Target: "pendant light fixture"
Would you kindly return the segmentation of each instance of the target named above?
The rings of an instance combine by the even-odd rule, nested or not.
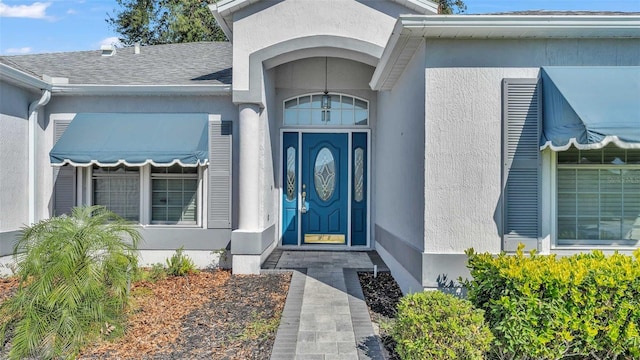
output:
[[[322,111],[322,122],[329,122],[330,118],[331,98],[328,92],[328,59],[329,58],[325,57],[325,88],[324,93],[322,97],[321,103]]]

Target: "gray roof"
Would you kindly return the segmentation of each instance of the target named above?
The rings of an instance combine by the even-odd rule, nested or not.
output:
[[[101,50],[12,56],[0,56],[0,62],[38,77],[44,76],[69,78],[69,84],[118,85],[200,85],[232,84],[232,44],[227,42],[196,42],[188,43],[142,46],[139,54],[134,54],[134,47],[118,48],[114,56],[101,56]]]

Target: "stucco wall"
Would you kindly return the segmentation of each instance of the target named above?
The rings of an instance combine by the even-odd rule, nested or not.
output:
[[[501,250],[501,208],[500,199],[501,175],[502,95],[501,82],[503,78],[538,78],[539,66],[571,66],[640,65],[640,40],[437,40],[427,39],[426,69],[425,164],[425,254],[461,254],[468,248],[496,253]]]
[[[411,13],[411,11],[392,2],[375,0],[364,0],[360,1],[344,0],[310,1],[306,0],[289,0],[285,1],[266,1],[257,3],[234,14],[233,83],[234,90],[249,90],[249,81],[250,55],[279,43],[283,43],[296,38],[316,38],[320,36],[328,36],[345,39],[353,39],[369,44],[378,49],[380,54],[393,28],[396,19],[399,14]],[[331,46],[340,47],[340,41],[334,41]],[[288,49],[282,49],[281,53],[286,53]]]
[[[0,133],[0,233],[18,230],[28,222],[28,109],[30,101],[34,101],[37,96],[22,89],[0,81]]]
[[[376,180],[374,191],[375,223],[376,227],[375,240],[381,246],[403,267],[393,272],[405,291],[409,288],[415,290],[421,280],[421,256],[424,246],[424,206],[430,199],[425,200],[424,165],[425,144],[424,121],[425,115],[424,101],[425,97],[424,76],[425,47],[421,46],[392,90],[380,92],[378,96],[378,110],[379,118],[375,132],[374,173]],[[384,258],[388,264],[392,259]]]

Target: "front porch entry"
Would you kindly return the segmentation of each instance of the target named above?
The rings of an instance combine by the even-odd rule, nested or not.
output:
[[[368,225],[369,203],[368,198],[369,160],[368,131],[319,132],[307,131],[283,131],[282,136],[282,210],[281,215],[282,245],[307,246],[314,245],[355,246],[366,247],[369,243]]]

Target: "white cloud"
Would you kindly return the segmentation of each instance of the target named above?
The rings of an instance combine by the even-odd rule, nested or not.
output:
[[[51,4],[51,2],[35,2],[30,5],[7,5],[1,2],[0,3],[0,17],[28,18],[39,19],[44,19],[49,17],[46,14],[46,10]]]
[[[100,41],[99,45],[101,46],[106,45],[113,45],[117,47],[122,47],[122,44],[118,38],[118,37],[113,36],[115,37],[109,37],[104,39]]]
[[[33,48],[29,47],[23,47],[21,48],[10,48],[6,49],[6,53],[9,54],[27,54],[31,52]]]
[[[68,9],[66,13],[70,15],[74,15],[77,14],[77,11],[73,9]]]

